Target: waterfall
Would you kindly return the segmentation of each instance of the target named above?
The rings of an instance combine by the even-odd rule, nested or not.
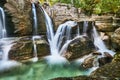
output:
[[[49,59],[53,59],[51,60],[47,60],[51,63],[64,63],[65,62],[65,58],[62,57],[62,56],[67,50],[67,48],[71,41],[73,41],[73,39],[71,39],[71,34],[70,36],[71,32],[71,29],[72,27],[77,25],[77,23],[73,21],[68,21],[64,23],[59,26],[54,36],[53,35],[53,39],[50,41],[49,45],[50,44],[51,57],[50,55],[49,58]],[[60,61],[60,62],[57,61],[61,60]]]
[[[38,33],[37,29],[38,29],[37,21],[37,17],[36,8],[34,3],[32,3],[32,7],[33,19],[33,35],[37,35]]]
[[[3,55],[2,53],[2,61],[6,61],[10,59],[8,59],[8,54],[11,48],[14,44],[10,44],[13,42],[9,41],[5,41],[5,39],[1,39],[0,42],[2,45],[1,46]]]
[[[45,22],[47,30],[47,36],[49,44],[53,39],[54,35],[52,20],[51,19],[43,8],[43,7],[40,6],[41,11],[43,11],[45,18]]]
[[[38,27],[37,18],[36,8],[34,3],[32,3],[32,7],[33,19],[33,34],[32,38],[33,44],[33,50],[34,58],[32,58],[33,63],[34,62],[38,61],[37,52],[37,48],[36,39],[40,39],[41,37],[36,35],[38,35],[38,29],[37,31]]]
[[[86,34],[88,26],[88,21],[84,21],[83,26],[83,35],[87,35],[87,32]]]
[[[103,57],[105,51],[106,52],[107,52],[113,56],[113,55],[116,53],[111,50],[107,49],[107,48],[103,41],[98,34],[98,33],[94,25],[93,26],[93,34],[94,44],[96,47],[97,49],[98,47],[98,52],[101,52]]]
[[[78,24],[77,28],[77,32],[76,30],[77,34],[75,35],[80,36],[80,29]]]
[[[1,54],[0,53],[1,58],[0,63],[1,64],[0,67],[0,71],[3,71],[12,67],[18,66],[21,65],[21,64],[15,61],[11,60],[10,61],[8,55],[9,57],[9,52],[11,48],[14,44],[13,41],[14,43],[15,39],[6,38],[2,38],[1,40],[0,38],[0,46],[1,44],[0,48]],[[17,39],[16,38],[16,40],[17,40]]]
[[[47,30],[47,37],[50,47],[50,54],[52,55],[45,57],[48,62],[48,63],[52,64],[56,63],[54,64],[64,63],[68,61],[63,57],[62,58],[62,53],[63,55],[66,51],[69,44],[72,40],[71,39],[71,28],[77,25],[77,23],[73,21],[68,21],[60,25],[57,30],[56,33],[54,33],[53,28],[52,20],[51,19],[43,8],[40,6],[40,10],[44,13],[45,18],[45,22]]]
[[[5,20],[5,15],[4,11],[0,6],[0,38],[4,38],[7,37],[6,27]]]

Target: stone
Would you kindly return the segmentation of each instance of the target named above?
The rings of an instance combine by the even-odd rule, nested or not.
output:
[[[114,78],[119,78],[120,76],[120,62],[113,62],[109,63],[103,66],[92,72],[90,76],[93,77],[106,77],[111,79]]]
[[[113,57],[107,52],[104,52],[104,57],[98,59],[99,65],[100,67],[108,63],[112,62]]]
[[[93,17],[95,20],[95,24],[97,28],[98,31],[107,32],[113,32],[117,27],[118,26],[113,26],[113,20],[112,16],[113,18],[112,14],[111,16],[102,15],[104,16],[99,16]]]
[[[74,7],[67,4],[62,3],[58,3],[52,6],[53,7],[48,7],[45,9],[51,17],[55,25],[55,31],[59,25],[68,20],[73,20],[77,18],[78,18],[78,9]]]
[[[27,60],[34,57],[34,53],[33,42],[31,39],[31,37],[23,37],[14,43],[16,44],[14,45],[13,45],[9,53],[9,59],[18,61]],[[35,43],[37,47],[36,46],[37,50],[37,54],[38,58],[45,57],[43,56],[49,55],[50,51],[49,50],[49,46],[45,39],[37,39],[39,40],[35,40]]]
[[[120,62],[120,52],[117,52],[114,56],[113,60],[111,61],[116,62]]]
[[[96,61],[94,60],[98,57],[96,55],[92,55],[88,57],[87,57],[82,64],[81,64],[83,68],[87,69],[92,68],[95,64],[96,66]]]
[[[83,38],[79,38],[71,42],[69,46],[68,47],[67,53],[63,55],[66,56],[69,60],[73,60],[79,58],[92,52],[95,51],[95,47],[92,41],[87,37],[81,37]],[[68,54],[69,56],[70,57],[67,56]]]

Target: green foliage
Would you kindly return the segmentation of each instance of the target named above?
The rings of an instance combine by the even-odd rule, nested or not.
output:
[[[94,9],[96,6],[100,1],[101,0],[80,0],[81,2],[81,6],[80,6],[85,12],[85,14],[90,15],[93,13]]]
[[[99,9],[101,9],[101,13],[113,13],[113,14],[117,13],[120,9],[120,0],[101,0],[101,3],[98,4]]]
[[[52,5],[59,2],[68,4],[72,4],[74,6],[78,8],[80,8],[86,13],[84,14],[91,15],[92,13],[99,14],[111,13],[114,14],[120,14],[120,0],[39,0],[42,2],[46,2],[47,1]]]

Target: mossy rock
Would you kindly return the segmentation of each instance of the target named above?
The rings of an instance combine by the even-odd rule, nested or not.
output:
[[[117,52],[114,56],[113,62],[120,62],[120,52]]]
[[[99,68],[93,72],[91,74],[92,77],[104,77],[115,78],[119,78],[120,76],[120,62],[112,62],[110,63],[109,63]]]

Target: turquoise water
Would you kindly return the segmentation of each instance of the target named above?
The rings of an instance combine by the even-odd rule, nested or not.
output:
[[[46,64],[46,63],[42,61],[39,61],[35,63],[25,63],[21,66],[19,67],[15,67],[9,70],[10,71],[5,71],[4,73],[0,73],[0,80],[48,80],[53,78],[62,77],[71,77],[83,75],[88,75],[88,73],[89,71],[85,69],[83,69],[79,67],[77,67],[72,64],[68,64],[63,66],[64,67],[54,66],[50,66]]]

